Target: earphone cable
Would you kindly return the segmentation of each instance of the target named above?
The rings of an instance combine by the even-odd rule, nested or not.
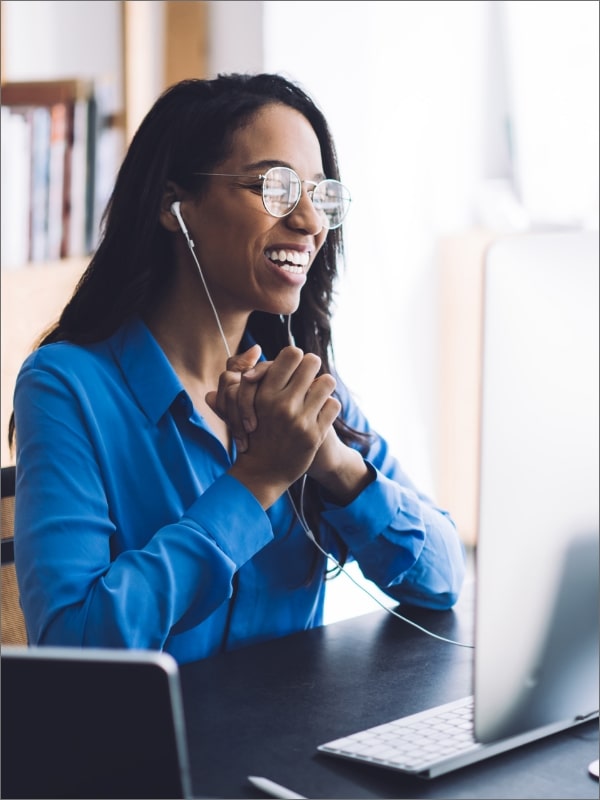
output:
[[[427,629],[395,611],[387,606],[371,593],[366,587],[361,584],[329,553],[318,543],[307,522],[303,511],[304,503],[304,494],[307,477],[305,473],[301,480],[299,506],[298,508],[288,488],[288,495],[294,512],[304,531],[308,537],[323,555],[334,563],[336,567],[348,577],[352,583],[360,589],[382,608],[393,616],[419,630],[427,635],[444,642],[462,647],[473,649],[474,645],[454,640],[437,634]]]
[[[221,324],[219,316],[210,293],[198,259],[195,253],[194,243],[186,234],[186,239],[188,246],[198,270],[201,279],[218,327],[219,332],[223,341],[228,358],[231,358],[231,352]]]
[[[347,576],[353,584],[366,594],[383,609],[395,617],[435,639],[466,648],[474,648],[472,644],[464,643],[441,636],[432,632],[388,607],[370,592],[367,588],[362,585],[329,553],[318,543],[307,522],[303,511],[304,503],[304,496],[307,474],[302,476],[299,502],[301,507],[297,507],[289,489],[287,491],[293,510],[305,533],[315,546],[325,557],[333,562],[337,568]],[[186,230],[182,227],[190,251],[196,265],[215,318],[222,339],[229,359],[231,352],[220,321],[218,313],[214,304],[194,249],[194,244]],[[288,315],[287,324],[287,332],[290,345],[295,345],[295,341],[291,331],[291,315]]]

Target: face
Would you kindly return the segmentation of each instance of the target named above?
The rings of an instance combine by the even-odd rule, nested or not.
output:
[[[270,105],[258,112],[247,125],[234,134],[231,155],[211,171],[249,177],[210,177],[207,189],[200,199],[185,204],[185,219],[196,246],[196,252],[215,303],[221,313],[229,311],[247,313],[258,310],[279,314],[289,314],[296,310],[307,274],[326,238],[327,230],[304,189],[298,205],[287,217],[275,218],[265,210],[262,200],[262,181],[256,177],[275,165],[291,167],[303,180],[317,182],[325,178],[318,139],[311,125],[302,114],[284,105]]]

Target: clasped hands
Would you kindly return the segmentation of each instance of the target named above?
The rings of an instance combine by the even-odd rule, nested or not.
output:
[[[319,374],[321,363],[320,357],[292,346],[285,347],[273,361],[258,361],[261,353],[259,345],[255,345],[243,353],[229,358],[216,390],[206,394],[206,402],[227,424],[236,443],[238,455],[230,473],[239,479],[254,493],[265,508],[272,504],[292,483],[307,472],[343,502],[348,502],[365,484],[368,472],[359,454],[341,442],[332,425],[341,409],[341,403],[332,396],[336,383],[332,374]]]

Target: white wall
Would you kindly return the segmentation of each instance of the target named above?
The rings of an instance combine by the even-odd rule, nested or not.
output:
[[[116,0],[87,0],[83,2],[70,2],[66,0],[2,0],[4,21],[7,32],[4,43],[4,73],[1,78],[6,81],[57,79],[77,77],[99,79],[114,86],[116,108],[122,108],[121,92],[123,69],[121,27],[121,3]]]
[[[218,0],[209,3],[209,44],[208,60],[211,77],[221,72],[261,72],[264,68],[264,41],[263,8],[266,4],[258,0]]]
[[[566,2],[539,2],[535,0],[508,0],[505,15],[508,62],[507,76],[515,124],[514,147],[518,178],[517,189],[532,223],[580,226],[598,228],[599,118],[599,3],[588,0],[570,0]]]

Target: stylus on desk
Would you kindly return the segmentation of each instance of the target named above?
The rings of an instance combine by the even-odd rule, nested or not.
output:
[[[305,800],[307,799],[303,796],[266,778],[257,776],[248,776],[248,781],[255,786],[270,796],[282,800]]]

